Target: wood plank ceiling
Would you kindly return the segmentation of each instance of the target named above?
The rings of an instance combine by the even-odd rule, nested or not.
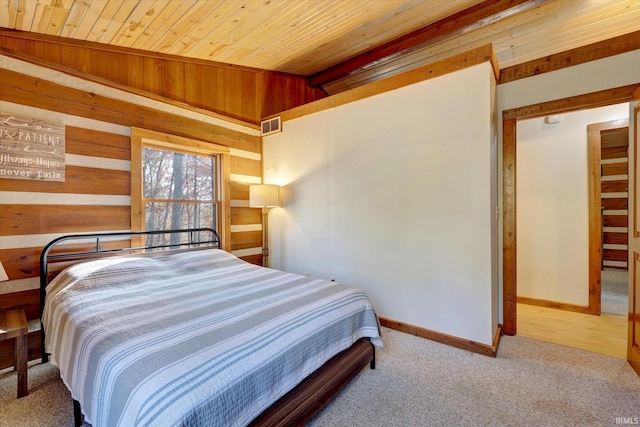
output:
[[[332,94],[419,66],[488,43],[493,43],[499,64],[503,68],[640,30],[640,0],[632,0],[280,0],[0,0],[0,27],[154,52],[308,76],[311,84]]]

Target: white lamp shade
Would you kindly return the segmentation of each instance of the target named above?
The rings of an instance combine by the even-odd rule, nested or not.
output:
[[[0,281],[5,281],[9,280],[9,278],[1,262],[0,263]]]
[[[249,203],[250,207],[258,207],[262,208],[267,207],[279,207],[280,203],[279,186],[268,184],[261,184],[257,185],[250,185],[249,190]]]

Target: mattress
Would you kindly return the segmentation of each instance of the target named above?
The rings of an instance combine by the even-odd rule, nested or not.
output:
[[[368,337],[375,346],[382,346],[376,314],[366,293],[355,287],[252,265],[218,248],[168,255],[111,257],[76,264],[63,271],[47,287],[42,321],[46,333],[45,346],[73,398],[79,402],[86,421],[95,426],[244,426],[332,357],[361,338]]]

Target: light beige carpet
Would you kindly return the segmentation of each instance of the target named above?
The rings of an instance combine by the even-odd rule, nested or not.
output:
[[[314,427],[335,426],[605,426],[640,418],[640,379],[624,360],[521,337],[502,337],[497,359],[482,356],[384,328],[383,333],[385,348],[378,356],[377,370],[366,369],[309,424]],[[0,372],[0,425],[15,427],[72,426],[72,406],[69,394],[57,375],[57,370],[49,364],[34,364],[29,369],[30,395],[19,400],[15,399],[15,372]]]

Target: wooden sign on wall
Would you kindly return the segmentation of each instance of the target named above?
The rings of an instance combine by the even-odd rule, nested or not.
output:
[[[20,118],[12,115],[0,114],[0,179],[14,179],[48,181],[65,181],[65,130],[63,126],[48,123],[35,119]]]

